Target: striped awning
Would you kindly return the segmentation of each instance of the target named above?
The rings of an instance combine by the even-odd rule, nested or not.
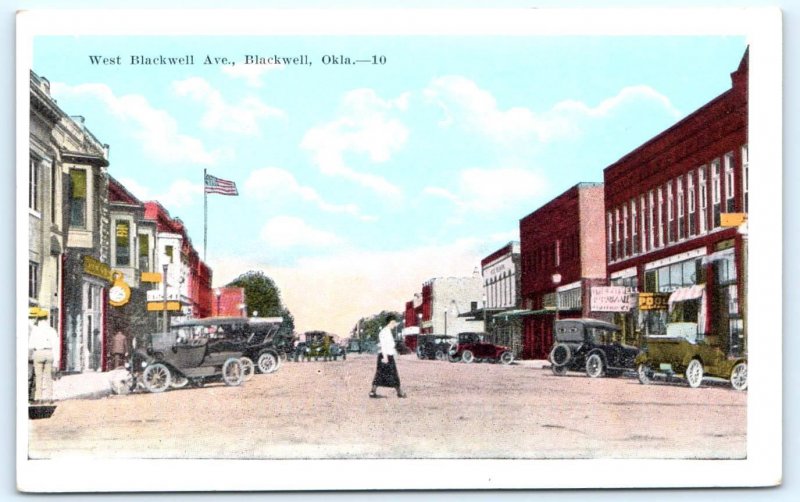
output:
[[[693,286],[679,288],[673,292],[668,299],[668,303],[671,307],[674,303],[683,301],[700,299],[702,296],[705,288],[705,284],[698,285],[691,285]]]

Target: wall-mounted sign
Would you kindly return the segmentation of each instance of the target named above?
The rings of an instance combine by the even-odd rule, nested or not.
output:
[[[591,287],[590,310],[594,312],[628,312],[631,307],[630,288],[622,286],[611,286],[607,287]]]
[[[147,302],[147,311],[164,311],[164,302]],[[167,301],[166,304],[166,311],[181,311],[181,303],[178,301]]]
[[[162,274],[157,272],[142,272],[140,280],[143,282],[154,283],[160,283],[162,280]]]
[[[639,310],[667,310],[670,293],[639,293],[638,306]]]
[[[93,257],[88,255],[83,255],[83,270],[86,274],[95,276],[111,282],[111,270],[109,265],[105,264]]]

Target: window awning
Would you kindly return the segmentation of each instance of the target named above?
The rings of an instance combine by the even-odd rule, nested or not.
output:
[[[679,288],[672,293],[668,300],[668,304],[671,305],[677,302],[700,299],[702,296],[705,288],[705,284],[701,284],[699,285],[691,285],[693,286]]]

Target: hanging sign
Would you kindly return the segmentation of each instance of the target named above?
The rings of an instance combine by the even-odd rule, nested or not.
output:
[[[610,286],[608,287],[591,287],[590,310],[594,312],[627,312],[631,309],[630,300],[630,288],[622,286]]]

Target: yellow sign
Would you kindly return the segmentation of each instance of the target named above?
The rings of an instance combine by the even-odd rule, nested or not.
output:
[[[669,293],[639,293],[638,304],[639,310],[668,310],[668,305]]]
[[[147,311],[164,311],[164,302],[147,302]],[[167,307],[166,310],[169,311],[181,311],[181,303],[178,301],[169,301],[165,303]]]
[[[746,221],[747,215],[746,213],[722,213],[720,216],[720,225],[723,227],[738,227]]]
[[[156,283],[160,283],[162,280],[162,274],[157,272],[141,272],[141,281],[143,282]]]
[[[91,275],[110,281],[111,279],[111,271],[110,267],[91,256],[85,255],[83,258],[83,268],[85,273]]]

